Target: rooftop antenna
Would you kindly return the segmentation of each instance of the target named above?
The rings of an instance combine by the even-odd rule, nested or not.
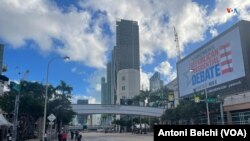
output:
[[[178,59],[177,61],[180,61],[181,60],[180,51],[179,41],[177,32],[176,31],[175,26],[174,28],[174,33],[176,45],[177,53],[177,58],[178,56],[177,60]]]

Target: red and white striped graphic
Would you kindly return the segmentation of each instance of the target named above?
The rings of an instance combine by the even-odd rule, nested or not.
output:
[[[226,44],[225,44],[221,46],[220,47],[220,59],[221,73],[224,74],[228,73],[233,72],[232,54],[230,44],[228,43]]]

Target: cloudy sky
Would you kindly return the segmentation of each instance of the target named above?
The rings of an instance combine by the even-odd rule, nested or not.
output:
[[[246,0],[211,0],[207,1],[175,0],[77,0],[30,0],[26,1],[16,0],[0,0],[0,43],[5,44],[4,63],[8,66],[8,70],[5,74],[12,80],[19,80],[22,75],[18,75],[18,72],[24,72],[29,68],[30,74],[24,79],[45,83],[45,74],[48,61],[54,57],[70,56],[71,60],[67,62],[60,60],[54,61],[50,67],[49,82],[54,85],[58,85],[60,80],[64,80],[74,88],[73,94],[75,95],[74,102],[76,98],[89,98],[92,103],[100,103],[100,78],[106,74],[106,64],[110,57],[110,52],[115,44],[115,24],[117,20],[124,19],[138,21],[139,26],[140,38],[141,81],[141,85],[144,89],[148,88],[149,83],[148,79],[155,71],[159,71],[162,75],[165,84],[176,77],[176,65],[175,67],[177,52],[173,27],[175,26],[179,36],[181,56],[184,57],[236,23],[240,20],[250,20],[250,1]],[[237,12],[227,12],[227,8],[236,9]]]

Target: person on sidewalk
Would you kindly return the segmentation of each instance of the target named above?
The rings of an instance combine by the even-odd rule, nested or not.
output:
[[[58,141],[62,141],[62,132],[58,132]]]
[[[78,140],[79,132],[77,129],[75,132],[75,140],[77,141]]]
[[[62,134],[62,141],[67,141],[67,134],[65,130]]]
[[[80,135],[79,133],[77,141],[81,141],[82,137],[81,133]]]
[[[45,131],[44,137],[44,141],[47,141],[47,133]]]
[[[73,130],[69,131],[71,132],[71,140],[75,139],[74,138],[74,131]]]

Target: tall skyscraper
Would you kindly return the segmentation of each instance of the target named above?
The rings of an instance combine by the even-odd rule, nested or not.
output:
[[[107,77],[106,75],[107,79],[107,92],[106,96],[108,97],[106,97],[107,101],[106,104],[112,104],[111,101],[111,72],[112,74],[111,70],[112,68],[111,61],[107,63],[107,75],[106,73]]]
[[[150,90],[153,91],[159,90],[159,89],[163,87],[163,81],[161,80],[160,73],[159,72],[155,72],[151,78],[150,79]]]
[[[116,51],[117,71],[119,71],[125,69],[134,69],[140,71],[139,49],[139,28],[138,23],[134,21],[122,20],[121,21],[117,21],[116,26]]]
[[[77,115],[76,118],[79,124],[80,123],[82,125],[87,125],[87,123],[88,115],[87,115],[79,114],[81,115]],[[82,105],[84,105],[88,104],[88,99],[78,99],[77,102],[77,104]]]
[[[101,104],[108,104],[107,89],[107,84],[105,80],[105,77],[102,77],[101,80]]]
[[[121,21],[117,21],[116,26],[116,45],[114,48],[114,52],[113,54],[115,58],[114,60],[116,73],[116,92],[117,98],[115,103],[120,104],[120,101],[126,99],[130,99],[139,94],[140,86],[140,70],[139,49],[139,27],[137,21],[122,20]]]
[[[115,61],[116,63],[115,59],[116,61],[115,54],[115,46],[113,50],[112,51],[111,69],[111,104],[116,104],[117,95],[116,94],[116,83],[117,85],[116,80],[116,76],[117,78],[116,71],[116,65]]]

